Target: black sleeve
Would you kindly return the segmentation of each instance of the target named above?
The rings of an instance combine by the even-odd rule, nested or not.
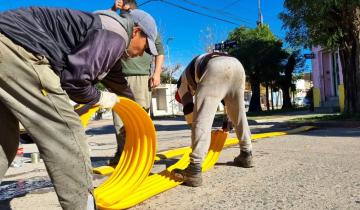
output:
[[[122,72],[121,64],[121,60],[118,60],[118,61],[103,80],[101,81],[106,87],[108,89],[118,95],[121,96],[128,98],[132,100],[135,100],[134,96]]]
[[[104,78],[111,68],[121,56],[125,49],[126,44],[124,39],[119,35],[113,32],[105,30],[93,30],[86,38],[83,42],[68,55],[68,69],[65,69],[61,74],[61,80],[62,86],[72,100],[78,103],[83,103],[94,104],[98,102],[100,98],[100,91],[94,86],[98,81]]]

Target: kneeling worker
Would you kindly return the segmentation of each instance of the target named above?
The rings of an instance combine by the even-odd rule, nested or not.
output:
[[[176,100],[183,104],[183,111],[187,122],[191,127],[192,133],[191,137],[192,143],[192,152],[190,155],[191,160],[189,166],[183,170],[176,169],[172,172],[176,177],[182,179],[185,185],[196,187],[202,185],[201,165],[207,153],[210,144],[212,123],[219,103],[224,100],[228,115],[236,131],[237,136],[240,141],[240,153],[234,160],[234,164],[240,167],[249,168],[253,166],[252,157],[252,152],[251,135],[247,120],[244,103],[245,75],[244,69],[241,63],[235,58],[225,54],[219,53],[206,53],[194,58],[184,71],[181,76],[178,82],[178,89],[176,93]]]

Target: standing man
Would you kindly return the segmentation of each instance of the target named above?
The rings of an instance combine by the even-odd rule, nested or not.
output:
[[[202,181],[201,166],[210,145],[212,124],[219,103],[224,100],[228,116],[232,122],[236,132],[237,136],[240,141],[240,155],[234,159],[234,163],[238,166],[248,168],[253,167],[252,156],[252,152],[251,135],[246,116],[244,103],[245,73],[242,65],[236,58],[220,53],[207,53],[194,58],[184,71],[181,76],[178,82],[178,89],[176,93],[176,99],[183,104],[183,111],[187,122],[191,127],[192,152],[190,155],[191,160],[189,165],[186,169],[182,170],[177,169],[173,171],[173,174],[187,185],[195,187],[202,185]]]
[[[148,113],[151,105],[151,89],[157,87],[160,83],[160,75],[162,70],[162,66],[164,62],[164,50],[159,33],[155,41],[155,45],[158,53],[155,57],[155,64],[154,71],[151,75],[151,68],[153,61],[154,56],[149,53],[145,52],[142,56],[131,58],[121,59],[121,61],[117,63],[116,68],[122,69],[122,71],[134,95],[135,101],[140,104]],[[109,161],[109,165],[116,166],[118,163],[125,144],[125,129],[121,120],[119,116],[113,111],[113,116],[114,126],[116,131],[117,149],[115,154],[113,158]],[[120,8],[121,14],[125,14],[132,10],[137,8],[136,0],[117,0],[112,8],[115,11]]]
[[[19,141],[19,121],[31,135],[40,152],[57,194],[61,207],[67,210],[74,210],[95,209],[94,200],[92,196],[92,185],[91,164],[84,129],[78,116],[69,102],[69,98],[78,103],[86,103],[111,109],[118,101],[117,94],[132,98],[132,93],[122,75],[121,69],[113,69],[114,64],[122,57],[132,57],[143,54],[144,50],[148,47],[153,54],[157,54],[154,42],[157,35],[157,29],[154,19],[148,14],[140,10],[133,10],[125,17],[119,17],[116,13],[109,11],[100,11],[96,14],[67,9],[57,9],[33,7],[7,11],[0,13],[0,132],[0,180],[2,179],[15,156]],[[100,81],[114,93],[99,91],[94,85]]]

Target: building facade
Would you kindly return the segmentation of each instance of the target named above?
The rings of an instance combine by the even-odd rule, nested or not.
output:
[[[315,111],[324,112],[329,112],[344,111],[344,90],[342,70],[340,59],[338,51],[332,51],[326,50],[321,47],[317,46],[312,48],[313,55],[312,62],[312,69],[313,91],[313,98]]]

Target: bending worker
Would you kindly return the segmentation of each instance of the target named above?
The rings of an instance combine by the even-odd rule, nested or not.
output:
[[[69,102],[69,98],[78,103],[86,103],[92,105],[99,105],[105,108],[112,108],[118,101],[117,94],[132,98],[132,94],[120,69],[111,69],[122,56],[131,57],[143,54],[144,50],[148,47],[153,54],[157,54],[154,42],[157,35],[157,29],[154,19],[148,14],[140,10],[133,10],[124,18],[111,11],[102,11],[92,14],[74,10],[31,7],[7,11],[0,14],[0,136],[0,181],[14,159],[19,142],[19,121],[31,135],[39,150],[53,184],[62,208],[79,210],[95,208],[92,193],[93,188],[92,184],[91,165],[85,133],[78,116]],[[101,92],[94,85],[100,81],[114,93]]]
[[[156,49],[158,53],[155,57],[155,61],[154,72],[150,74],[151,67],[154,56],[146,52],[141,56],[139,56],[132,58],[121,59],[114,68],[122,69],[122,72],[126,79],[128,84],[134,95],[135,101],[147,112],[149,112],[151,101],[151,89],[157,87],[160,83],[160,75],[162,70],[162,66],[164,62],[164,50],[159,33],[156,38],[155,43]],[[109,165],[113,166],[117,165],[120,159],[125,143],[125,129],[121,120],[119,116],[113,111],[113,120],[116,134],[117,148],[116,152],[113,158],[109,161]],[[131,10],[136,9],[137,5],[135,0],[117,0],[112,8],[113,11],[120,9],[121,14],[125,14]]]
[[[173,174],[187,185],[195,187],[202,184],[201,166],[209,148],[211,137],[211,129],[217,108],[220,102],[224,100],[228,116],[232,122],[236,132],[237,136],[240,141],[240,153],[234,160],[235,165],[242,167],[249,168],[253,166],[252,159],[252,152],[251,135],[246,116],[244,102],[245,74],[243,66],[236,58],[220,53],[206,53],[194,58],[184,71],[181,76],[178,82],[178,89],[176,93],[176,98],[183,106],[183,111],[187,122],[191,127],[192,152],[190,155],[191,160],[189,165],[186,169],[182,170],[177,169],[173,171]]]

